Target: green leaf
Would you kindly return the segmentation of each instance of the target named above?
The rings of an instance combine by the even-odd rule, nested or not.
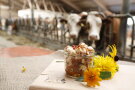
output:
[[[107,71],[101,71],[100,74],[100,78],[104,79],[108,79],[111,78],[111,72]]]
[[[75,79],[77,80],[75,81],[79,81],[81,82],[85,79],[83,77],[79,77]]]

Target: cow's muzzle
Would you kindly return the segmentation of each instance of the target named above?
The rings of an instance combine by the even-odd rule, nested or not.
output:
[[[98,36],[96,35],[90,35],[89,38],[91,40],[99,40]]]
[[[75,35],[69,35],[71,36],[69,37],[74,39],[78,37]]]

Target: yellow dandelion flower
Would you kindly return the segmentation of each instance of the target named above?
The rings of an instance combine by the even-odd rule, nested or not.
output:
[[[110,71],[111,73],[112,78],[116,72],[117,66],[118,66],[116,62],[114,61],[112,57],[108,56],[96,56],[98,57],[94,57],[94,67],[101,71]]]
[[[110,46],[109,44],[109,46],[111,49],[113,51],[108,53],[112,56],[110,57],[114,57],[113,58],[117,55],[117,52],[116,45],[115,45]]]
[[[96,85],[99,86],[100,86],[100,85],[99,81],[103,80],[99,77],[100,73],[99,70],[98,70],[95,68],[88,68],[84,73],[84,82],[87,82],[87,86],[91,87],[95,87]]]
[[[23,73],[24,71],[25,73],[26,69],[23,65],[22,70]]]

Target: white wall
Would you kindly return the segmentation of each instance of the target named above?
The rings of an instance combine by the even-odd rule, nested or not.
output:
[[[9,7],[7,6],[2,6],[1,4],[0,9],[0,17],[5,18],[9,18],[10,14],[9,16]],[[12,9],[11,14],[12,19],[13,18],[18,16],[17,13],[17,11],[13,11]]]

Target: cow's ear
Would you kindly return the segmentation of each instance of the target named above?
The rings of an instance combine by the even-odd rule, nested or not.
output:
[[[63,23],[67,24],[67,20],[63,19],[61,19],[60,22]]]
[[[69,23],[67,22],[69,21],[65,20],[65,24]]]
[[[96,17],[100,17],[103,21],[105,19],[102,15],[98,14],[95,14]]]
[[[81,18],[81,20],[86,20],[88,15],[83,15]]]
[[[100,12],[89,12],[89,14],[92,14],[98,17],[99,17],[103,20],[107,17],[104,13]]]

